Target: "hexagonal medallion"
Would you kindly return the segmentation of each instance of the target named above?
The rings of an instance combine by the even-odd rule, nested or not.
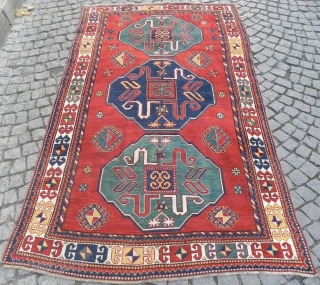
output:
[[[171,229],[180,229],[189,218],[202,212],[207,206],[216,204],[224,192],[220,168],[211,161],[203,156],[193,145],[189,144],[179,135],[146,135],[136,143],[132,144],[117,157],[111,161],[103,168],[100,183],[100,192],[107,201],[114,204],[124,216],[130,217],[134,223],[144,231]]]
[[[201,42],[203,39],[202,31],[191,23],[175,17],[171,15],[155,15],[142,19],[138,22],[132,24],[122,31],[120,32],[119,39],[123,42],[143,51],[150,56],[173,56],[183,51],[187,50],[192,46]]]
[[[210,105],[214,105],[216,101],[213,86],[210,82],[203,78],[195,75],[187,69],[182,67],[172,60],[149,60],[141,66],[133,69],[126,75],[115,80],[108,86],[107,95],[107,103],[113,105],[124,116],[129,119],[135,120],[144,130],[179,130],[191,119],[195,119],[201,115]]]

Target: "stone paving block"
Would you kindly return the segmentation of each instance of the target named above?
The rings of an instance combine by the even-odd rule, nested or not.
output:
[[[281,284],[285,284],[287,280],[286,279],[285,277],[281,275],[267,274],[262,274],[259,276],[262,284],[265,285],[275,284],[279,285]]]
[[[0,267],[0,284],[3,285],[7,285],[10,280],[12,280],[15,274],[15,269],[7,268]]]
[[[24,277],[20,279],[17,280],[17,285],[26,285],[37,284],[37,276],[35,275],[29,275],[31,276]]]
[[[289,285],[299,285],[300,283],[296,280],[291,280],[285,284]]]
[[[295,170],[288,175],[291,180],[292,181],[294,185],[299,186],[300,186],[308,181],[308,177],[301,172],[301,171],[297,169]]]
[[[306,159],[307,159],[312,151],[311,149],[303,145],[300,145],[296,150],[295,152],[300,156]]]
[[[290,151],[292,151],[298,147],[299,145],[299,143],[294,140],[290,138],[283,144],[284,147]]]
[[[306,230],[307,230],[312,237],[313,239],[318,240],[320,239],[320,223],[317,221],[316,221],[311,224],[312,225],[307,226]]]
[[[320,189],[319,186],[320,188],[320,180],[316,178],[312,180],[310,180],[307,184],[307,186],[316,191],[318,190],[316,189]]]
[[[21,158],[15,160],[13,165],[10,170],[10,174],[16,174],[14,173],[24,172],[26,169],[26,161],[25,157],[21,157]]]
[[[292,122],[292,124],[296,126],[298,128],[304,131],[307,131],[309,127],[309,125],[304,123],[304,122],[300,120],[297,118],[295,118]]]
[[[213,278],[214,277],[204,277],[200,278],[196,278],[192,280],[192,285],[216,285],[216,283]]]
[[[176,280],[174,281],[168,281],[168,284],[166,285],[187,285],[189,284],[188,280]]]
[[[316,153],[313,152],[310,157],[310,161],[314,163],[315,165],[319,166],[320,164],[320,154]]]
[[[218,285],[228,285],[232,284],[235,285],[240,284],[240,282],[237,275],[220,275],[222,276],[217,276],[218,281]]]
[[[299,223],[302,227],[304,227],[308,225],[312,222],[311,219],[310,219],[301,211],[300,210],[296,211],[296,212]]]
[[[260,285],[261,283],[259,278],[257,274],[242,274],[241,273],[240,278],[242,282],[242,284],[249,285]]]
[[[285,173],[290,173],[293,169],[293,167],[291,165],[284,161],[281,161],[281,165],[284,172]]]
[[[299,140],[302,140],[306,135],[307,134],[303,131],[299,129],[296,129],[292,135],[294,137]]]
[[[294,108],[290,106],[287,106],[284,108],[284,112],[292,117],[294,117],[299,114],[300,111],[295,108]]]
[[[318,206],[314,203],[309,203],[300,208],[311,220],[315,221],[319,219],[320,207]],[[320,232],[320,229],[319,230]]]
[[[318,278],[307,278],[303,280],[303,284],[308,285],[316,285],[320,284],[320,279]]]
[[[319,173],[319,168],[317,167],[313,164],[307,161],[304,165],[303,164],[301,168],[300,168],[302,172],[311,178],[315,177],[315,175]]]
[[[300,187],[296,190],[296,194],[297,192],[304,200],[308,202],[308,201],[315,200],[313,199],[317,198],[317,194],[313,191],[307,187],[306,186],[302,186]]]
[[[1,209],[0,216],[0,222],[1,224],[6,222],[9,221],[14,220],[15,214],[15,207],[14,205],[10,205],[5,208]]]
[[[320,128],[319,128],[312,126],[311,126],[308,132],[309,134],[316,138],[320,140]]]
[[[8,151],[4,152],[4,159],[16,159],[21,157],[21,151],[20,147],[15,147],[17,148],[9,149]]]

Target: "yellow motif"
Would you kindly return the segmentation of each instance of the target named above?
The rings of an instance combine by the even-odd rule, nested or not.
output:
[[[54,208],[54,204],[51,201],[47,202],[41,201],[36,204],[35,210],[33,216],[31,220],[31,223],[28,229],[29,230],[31,234],[35,234],[39,236],[46,232],[46,229],[51,217],[53,208]]]
[[[94,41],[93,39],[86,37],[85,36],[82,40],[81,44],[80,45],[80,54],[90,54],[92,50]]]
[[[229,39],[229,43],[232,56],[233,55],[239,55],[243,54],[243,48],[241,40],[236,38],[231,38],[233,39]]]
[[[112,248],[111,257],[112,264],[138,265],[147,264],[151,264],[154,262],[155,258],[155,249],[152,247],[130,247],[126,246],[122,247],[120,246],[116,246]]]
[[[272,237],[279,242],[283,240],[286,241],[291,237],[289,230],[288,232],[288,227],[286,223],[285,218],[283,214],[283,210],[281,206],[277,204],[273,205],[275,206],[268,205],[265,209],[267,213],[267,217],[270,228],[271,229]]]

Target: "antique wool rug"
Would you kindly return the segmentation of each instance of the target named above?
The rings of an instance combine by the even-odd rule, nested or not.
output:
[[[161,4],[157,5],[89,6],[83,8],[80,20],[39,159],[23,210],[4,257],[5,265],[81,279],[121,283],[244,272],[290,273],[306,276],[315,274],[305,240],[296,218],[283,173],[279,164],[254,70],[248,39],[234,5],[223,4],[193,5],[189,4]]]

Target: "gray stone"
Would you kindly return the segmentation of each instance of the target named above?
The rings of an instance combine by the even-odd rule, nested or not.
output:
[[[303,164],[301,168],[300,168],[302,172],[311,178],[315,177],[315,175],[319,173],[319,168],[317,167],[313,164],[307,161],[304,165]]]
[[[312,125],[308,131],[309,134],[316,138],[320,140],[320,128],[317,128],[313,126]]]
[[[300,186],[308,181],[308,177],[301,172],[301,171],[297,169],[298,170],[294,170],[291,174],[290,172],[289,177],[293,183],[294,184],[298,186]]]
[[[316,153],[313,152],[310,157],[310,161],[314,163],[315,165],[320,166],[320,154]]]
[[[30,154],[38,153],[39,150],[37,144],[34,142],[33,142],[23,145],[23,155],[26,156]]]
[[[320,185],[320,180],[316,178],[314,179],[309,181],[307,184],[308,187],[314,190],[319,189]]]
[[[10,170],[10,174],[14,174],[20,172],[22,172],[26,170],[26,161],[25,157],[21,157],[21,158],[15,160],[13,165],[11,169]]]
[[[296,129],[292,135],[294,137],[299,140],[302,140],[306,135],[307,134],[303,131],[298,129]]]
[[[296,118],[296,119],[293,120],[292,123],[294,125],[298,128],[304,131],[307,131],[309,127],[310,126],[304,123],[300,120]]]
[[[9,281],[11,281],[13,278],[15,274],[15,269],[7,268],[0,267],[0,284],[3,285],[7,285]]]
[[[319,215],[320,209],[316,204],[311,202],[307,204],[301,208],[304,213],[312,220],[315,221],[319,219]]]
[[[298,156],[294,154],[290,154],[285,160],[290,164],[296,168],[298,168],[305,163],[305,160],[303,158],[299,157]]]
[[[306,285],[316,285],[320,284],[320,279],[318,278],[307,278],[303,280],[303,284]]]
[[[237,276],[235,275],[222,275],[217,277],[218,281],[218,285],[229,285],[231,284],[235,285],[240,284],[240,283]]]
[[[37,284],[37,276],[35,275],[32,275],[25,277],[17,280],[17,285],[26,285]]]
[[[282,145],[285,147],[285,148],[291,151],[292,151],[298,147],[299,143],[294,140],[290,138]]]
[[[300,101],[300,102],[296,100],[294,103],[293,107],[302,111],[306,113],[309,113],[311,109],[309,105],[307,104],[305,104]]]
[[[16,159],[21,157],[21,151],[20,147],[16,147],[16,148],[11,149],[5,152],[4,154],[4,158],[7,159]]]
[[[192,285],[215,285],[216,283],[213,278],[214,277],[204,277],[200,278],[196,278],[192,280]]]
[[[261,281],[263,285],[278,284],[276,285],[284,284],[286,283],[286,279],[285,277],[281,275],[267,274],[262,274],[259,276]]]
[[[18,135],[22,134],[26,132],[27,124],[28,123],[22,123],[24,124],[17,125],[12,127],[11,134],[12,135]]]
[[[311,152],[311,149],[303,145],[300,145],[296,150],[296,154],[297,154],[302,157],[306,159],[307,158],[308,158]]]
[[[18,187],[24,185],[23,176],[23,174],[15,174],[10,176],[10,180],[9,187],[12,188]]]
[[[186,285],[190,284],[188,282],[188,280],[183,280],[179,279],[181,280],[170,281],[169,280],[168,285]]]
[[[312,125],[314,121],[314,117],[311,116],[311,115],[304,113],[300,113],[298,117],[298,119],[299,119],[305,123],[311,125]]]
[[[317,196],[315,192],[314,192],[310,189],[304,186],[299,187],[296,191],[306,202],[307,200],[307,202],[312,200],[316,198]]]
[[[295,108],[294,108],[290,106],[286,106],[284,109],[284,112],[292,117],[294,117],[300,113],[300,111]]]
[[[241,274],[240,276],[242,283],[242,284],[249,285],[260,285],[261,283],[259,278],[258,275],[254,274]]]
[[[296,211],[297,218],[299,222],[299,224],[303,227],[307,226],[308,225],[312,222],[311,219],[308,218],[302,211],[298,210],[299,211]]]
[[[33,168],[36,164],[39,154],[31,154],[33,155],[29,155],[27,158],[27,169],[29,169]]]
[[[284,124],[288,122],[290,119],[289,115],[288,115],[285,113],[279,113],[279,114],[275,116],[275,118],[280,124]]]
[[[30,130],[38,129],[42,127],[43,127],[43,120],[42,118],[38,118],[30,121],[28,121],[28,126]]]
[[[312,237],[313,239],[318,240],[320,239],[320,223],[318,221],[314,221],[313,223],[306,228],[309,233]]]

